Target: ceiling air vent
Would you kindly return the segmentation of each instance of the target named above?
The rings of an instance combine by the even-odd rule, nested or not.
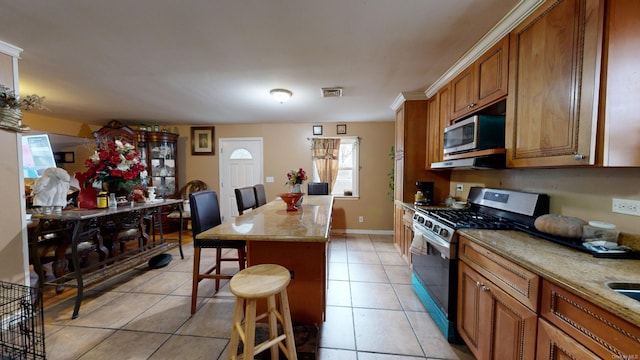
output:
[[[342,95],[343,89],[340,87],[334,87],[332,88],[323,88],[321,89],[322,93],[322,97],[341,97]]]

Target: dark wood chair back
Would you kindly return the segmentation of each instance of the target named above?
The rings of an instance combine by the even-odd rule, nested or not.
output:
[[[329,195],[329,184],[325,182],[309,182],[308,185],[308,195]]]
[[[196,235],[202,232],[221,224],[221,220],[220,211],[217,193],[211,190],[200,191],[189,195],[189,200],[191,213],[192,231],[194,242],[196,241]]]
[[[264,206],[267,202],[266,197],[265,188],[263,184],[257,184],[253,186],[254,190],[254,193],[256,201],[256,207]]]
[[[245,210],[254,209],[257,207],[256,198],[254,193],[254,189],[251,185],[250,187],[238,188],[234,190],[237,204],[238,214],[242,216]]]

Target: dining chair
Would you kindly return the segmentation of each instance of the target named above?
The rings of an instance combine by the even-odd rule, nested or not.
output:
[[[246,251],[245,249],[246,241],[240,240],[197,239],[198,234],[221,224],[221,218],[217,192],[210,190],[205,190],[200,192],[190,193],[189,200],[191,214],[194,254],[193,272],[192,293],[191,314],[194,314],[196,310],[198,286],[199,282],[204,279],[216,279],[215,291],[218,292],[221,279],[231,279],[232,275],[221,274],[221,263],[225,261],[238,261],[239,271],[245,268]],[[211,248],[216,249],[216,259],[215,264],[203,272],[200,271],[201,251],[204,248]],[[237,249],[237,257],[222,257],[222,249]]]
[[[308,195],[329,195],[329,184],[325,182],[309,182],[308,185]]]
[[[255,209],[257,207],[256,198],[253,186],[248,186],[250,187],[237,188],[234,190],[236,199],[237,207],[239,215],[243,215],[244,211],[251,209]]]
[[[207,184],[200,180],[191,180],[180,189],[178,195],[180,199],[184,201],[183,203],[177,206],[182,208],[182,221],[179,225],[180,227],[180,231],[184,231],[185,225],[188,229],[188,224],[191,218],[190,213],[189,205],[188,203],[190,194],[193,193],[208,189]],[[179,209],[175,209],[168,214],[166,217],[173,220],[179,222],[181,218]]]
[[[263,184],[257,184],[253,186],[256,203],[256,207],[264,206],[267,202],[266,197],[265,188]]]

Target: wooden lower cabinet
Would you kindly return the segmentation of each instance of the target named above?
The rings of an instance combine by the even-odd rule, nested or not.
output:
[[[468,266],[463,262],[459,262],[458,313],[458,331],[471,351],[477,359],[534,359],[536,347],[537,314],[519,302],[507,293]]]
[[[404,260],[406,261],[408,265],[411,265],[411,260],[410,247],[413,240],[413,220],[414,210],[408,208],[399,203],[396,203],[394,213],[394,244]]]
[[[565,333],[543,319],[538,319],[538,325],[537,348],[536,358],[540,360],[548,359],[552,360],[561,359],[601,359],[597,355],[590,351]]]
[[[521,265],[464,236],[460,236],[457,315],[457,328],[460,335],[477,359],[569,359],[638,359],[640,355],[640,328],[624,319],[553,283],[548,279],[542,278]]]
[[[640,355],[640,328],[572,293],[544,279],[542,286],[540,316],[569,336],[603,359],[637,359]]]

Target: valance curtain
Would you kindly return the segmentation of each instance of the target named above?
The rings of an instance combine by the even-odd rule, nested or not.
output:
[[[340,138],[314,138],[312,141],[312,158],[316,167],[319,176],[320,182],[325,182],[329,184],[329,193],[331,193],[334,184],[337,178],[339,166],[338,158],[340,145]]]

